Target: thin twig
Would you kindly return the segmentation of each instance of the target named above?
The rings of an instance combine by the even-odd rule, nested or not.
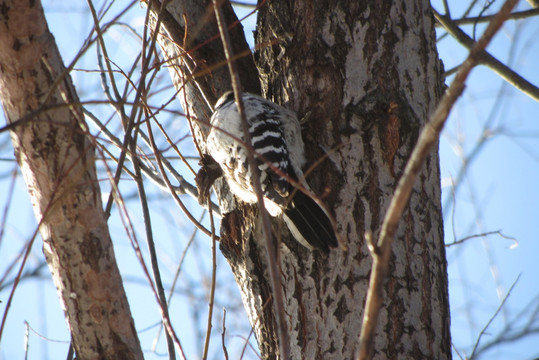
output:
[[[121,153],[117,170],[113,181],[117,185],[119,181],[127,151],[123,151],[129,147],[132,157],[135,175],[134,179],[138,190],[145,226],[147,243],[150,255],[152,271],[155,283],[156,293],[162,311],[163,321],[170,324],[168,310],[165,296],[160,274],[151,225],[150,215],[145,193],[140,166],[140,161],[136,154],[136,142],[137,132],[135,131],[132,137],[131,132],[135,128],[135,116],[141,117],[143,112],[139,111],[140,107],[136,105],[144,95],[147,89],[146,84],[146,78],[149,71],[149,65],[156,41],[156,34],[151,39],[150,47],[146,48],[146,36],[143,37],[143,49],[148,49],[148,53],[146,57],[142,57],[142,63],[141,76],[139,85],[136,89],[135,104],[131,113],[131,117],[127,119],[123,105],[120,105],[116,107],[125,130],[125,138]],[[113,74],[102,33],[100,27],[96,11],[91,0],[87,0],[94,20],[94,26],[99,39],[100,47],[106,59],[107,72],[110,77],[110,81],[116,98],[121,99]],[[169,355],[169,360],[175,360],[176,357],[175,352],[173,334],[167,331],[166,337]],[[107,202],[106,213],[109,214],[112,204],[112,195]],[[179,341],[178,346],[182,355],[183,355]],[[157,28],[160,22],[158,18]]]
[[[285,317],[283,292],[276,254],[277,249],[273,241],[269,216],[264,206],[263,194],[261,188],[259,169],[256,163],[255,156],[252,151],[248,151],[248,159],[253,179],[252,183],[257,197],[257,201],[263,225],[262,230],[266,243],[269,270],[274,299],[273,303],[274,307],[279,347],[280,358],[284,360],[289,359],[290,353],[290,349],[288,333]],[[250,145],[252,144],[244,111],[241,95],[240,81],[236,63],[232,58],[233,52],[225,22],[218,0],[213,0],[216,17],[230,73],[232,85],[239,114],[242,120],[243,133],[245,142]]]
[[[244,338],[245,341],[239,358],[243,360],[245,353],[248,346],[252,349],[254,353],[258,355],[259,358],[261,358],[260,356],[252,346],[250,343],[250,339],[254,332],[254,328],[257,326],[259,321],[261,317],[258,317],[255,322],[255,323],[251,325],[251,329],[247,337],[248,338]],[[264,311],[269,304],[271,300],[271,295],[262,306],[262,311]]]
[[[107,61],[105,62],[108,69],[107,73],[109,74],[110,79],[115,95],[117,101],[111,104],[115,104],[115,108],[119,115],[125,130],[125,137],[123,146],[122,146],[117,168],[114,177],[114,183],[117,187],[119,181],[126,155],[126,150],[131,139],[131,130],[133,126],[133,119],[126,123],[127,116],[123,107],[123,101],[117,89],[116,84],[110,64],[102,32],[96,10],[91,0],[87,0],[94,22],[94,30],[96,31],[99,47],[105,56]],[[105,213],[107,217],[110,216],[110,212],[113,204],[112,192],[107,201],[105,208]],[[137,96],[134,102],[136,104],[138,100],[138,96],[141,92],[137,92]],[[102,76],[102,81],[104,81],[106,77]],[[144,79],[144,71],[143,73],[142,79]]]
[[[474,7],[478,0],[471,0],[467,8],[461,16],[461,17],[465,17],[468,16]],[[442,35],[436,40],[437,42],[441,40],[449,34],[447,32]],[[448,15],[447,13],[446,15]],[[435,25],[436,27],[436,24]]]
[[[156,299],[159,305],[160,302],[157,292],[144,260],[135,232],[122,196],[118,188],[114,182],[112,171],[106,166],[106,172],[109,178],[112,187],[111,191],[115,192],[114,197],[118,209],[119,217],[123,224],[126,231],[126,234],[132,245],[136,255],[141,265],[141,268]],[[159,311],[160,309],[163,324],[165,328],[174,340],[178,347],[179,353],[182,359],[186,359],[180,340],[177,336],[172,327],[169,317],[163,312],[163,308],[159,306]]]
[[[511,246],[513,247],[517,245],[518,245],[518,241],[514,238],[506,236],[501,233],[501,230],[485,232],[484,233],[471,235],[458,240],[456,240],[451,243],[444,245],[447,247],[449,247],[460,244],[468,240],[475,238],[485,237],[487,236],[496,234],[500,236],[505,239],[512,240],[515,244]]]
[[[0,280],[0,291],[2,291],[6,288],[10,287],[17,281],[21,281],[25,279],[37,279],[50,278],[50,273],[46,274],[42,274],[42,270],[48,266],[47,262],[44,260],[42,261],[30,270],[26,271],[21,275],[19,279],[14,278],[6,281],[7,277],[14,267],[19,261],[23,255],[22,250],[15,257],[6,269]],[[23,249],[28,245],[26,244],[21,248]]]
[[[476,56],[476,61],[489,67],[510,84],[528,96],[536,101],[539,101],[539,88],[534,85],[498,60],[484,49],[481,49]],[[470,37],[452,21],[441,15],[434,9],[432,9],[434,15],[437,21],[456,39],[469,50],[476,48],[476,44],[472,38]]]
[[[171,147],[173,148],[180,158],[185,165],[194,176],[196,176],[196,172],[189,163],[186,158],[182,153],[177,146],[168,135],[168,134],[165,130],[161,124],[157,119],[154,114],[153,116],[155,124],[158,126],[161,131],[161,132]]]
[[[207,229],[198,221],[194,217],[175,191],[173,186],[170,182],[164,168],[163,164],[168,162],[163,158],[159,156],[159,152],[155,143],[152,136],[150,136],[150,144],[153,150],[156,157],[156,162],[158,166],[159,170],[161,174],[161,178],[164,182],[168,191],[172,195],[173,199],[192,223],[204,233],[209,236],[216,236],[212,232]],[[208,206],[210,206],[210,210],[213,212],[213,204],[210,202],[208,202]],[[148,124],[148,131],[151,135],[151,128]]]
[[[494,320],[503,307],[505,303],[509,297],[513,289],[517,283],[520,277],[520,274],[519,274],[505,296],[495,312],[484,327],[480,332],[477,339],[470,356],[469,359],[473,359],[475,356],[475,354],[479,344],[482,337],[485,333],[490,325]]]
[[[48,337],[35,330],[30,324],[29,322],[25,320],[24,322],[25,328],[25,332],[32,333],[41,339],[51,343],[68,344],[69,344],[70,341],[56,339]],[[26,334],[25,337],[27,336]]]
[[[60,107],[69,107],[75,105],[74,103],[66,104],[57,104],[49,105],[49,99],[59,86],[71,72],[74,69],[75,65],[86,52],[97,40],[97,38],[90,38],[95,29],[92,29],[87,37],[85,42],[73,59],[69,65],[65,67],[64,71],[57,77],[49,88],[47,93],[42,98],[41,105],[35,110],[27,113],[15,121],[13,121],[0,129],[0,133],[5,131],[12,130],[16,127],[23,125],[29,121],[35,120],[35,116],[43,111]],[[112,19],[108,24],[112,24],[125,14],[137,1],[133,1]],[[110,25],[103,28],[104,32]]]
[[[458,191],[468,170],[473,162],[478,158],[481,152],[486,146],[486,144],[494,139],[496,135],[503,134],[502,128],[494,129],[494,123],[500,112],[504,103],[504,98],[506,94],[506,89],[509,84],[503,81],[495,98],[494,104],[491,109],[481,130],[479,138],[475,141],[472,149],[465,155],[463,149],[461,158],[462,164],[454,181],[453,192],[455,195]],[[518,41],[511,41],[511,45],[508,52],[507,66],[513,66]],[[451,198],[447,198],[442,204],[442,209],[455,208],[450,206]],[[514,35],[513,33],[515,39],[520,39],[518,35],[522,29],[522,26],[517,26]]]
[[[57,194],[62,185],[61,180],[54,183],[54,188],[52,189],[51,196],[47,204],[42,211],[43,214],[30,239],[25,245],[26,249],[22,258],[21,264],[15,277],[13,283],[5,308],[0,327],[0,341],[2,338],[3,331],[5,327],[10,307],[14,297],[15,292],[22,277],[22,274],[32,248],[41,227],[49,220],[48,217],[51,209],[58,204],[56,203],[63,198]]]
[[[425,159],[437,142],[441,131],[453,106],[464,90],[465,82],[472,69],[478,62],[483,51],[509,15],[518,0],[507,0],[497,15],[488,26],[483,35],[471,50],[467,59],[462,65],[450,86],[445,93],[431,118],[422,131],[414,148],[393,196],[382,225],[378,242],[368,241],[373,261],[360,337],[360,346],[358,359],[366,360],[371,357],[374,341],[374,337],[380,309],[383,301],[383,286],[388,272],[391,247],[399,221],[407,204],[415,181]]]
[[[228,360],[229,358],[225,340],[226,334],[226,308],[223,308],[223,312],[222,329],[221,339],[222,341],[222,347],[225,360]]]
[[[459,25],[468,25],[478,23],[482,23],[491,21],[494,17],[494,15],[485,15],[487,16],[472,17],[468,17],[457,19],[451,19],[454,24]],[[514,12],[509,16],[507,20],[514,20],[523,19],[531,17],[538,16],[539,14],[539,9],[531,9],[522,11]],[[442,25],[436,22],[436,26],[442,26]]]
[[[7,316],[9,312],[10,307],[14,297],[15,291],[17,288],[22,275],[22,272],[25,266],[29,256],[31,250],[40,228],[40,227],[47,216],[42,216],[41,220],[36,228],[29,241],[27,242],[26,247],[19,270],[16,276],[7,301],[4,307],[4,312],[0,326],[0,339],[1,341],[4,328],[7,321]],[[46,214],[46,212],[43,213]]]
[[[174,278],[170,287],[168,295],[168,304],[171,304],[172,297],[175,291],[178,279],[188,251],[195,239],[198,229],[199,228],[195,227],[183,251],[177,266],[175,273]],[[163,326],[160,326],[155,337],[154,341],[152,345],[152,351],[155,352],[160,336]],[[206,211],[203,211],[198,221],[200,223],[203,219]]]
[[[216,245],[215,226],[211,206],[209,194],[207,198],[208,200],[209,212],[211,232],[212,248],[211,246],[212,256],[212,274],[210,291],[210,295],[208,305],[209,308],[208,315],[205,344],[204,345],[203,360],[207,359],[211,334],[213,312],[215,295],[216,279],[217,260],[216,259]]]
[[[24,348],[25,360],[28,360],[28,356],[29,340],[29,329],[30,327],[28,322],[26,320],[25,323],[25,329],[24,344]]]
[[[18,169],[18,165],[16,164],[11,172],[11,181],[9,186],[7,190],[7,197],[2,214],[2,218],[0,221],[0,246],[2,242],[8,215],[12,199],[13,199],[14,189],[17,177]]]
[[[145,227],[147,244],[150,256],[150,260],[156,289],[163,315],[168,318],[169,318],[168,306],[161,278],[153,234],[149,209],[141,171],[139,164],[141,163],[136,155],[136,145],[137,133],[136,131],[133,140],[130,144],[131,148],[130,149],[133,156],[133,166],[135,173],[135,181],[139,195],[140,203],[143,215],[143,219]],[[176,356],[175,355],[174,343],[171,335],[166,331],[166,339],[170,360],[175,360]],[[150,134],[150,141],[152,141],[152,145],[155,145],[151,131],[151,126],[149,122],[146,123]]]
[[[178,185],[172,185],[167,178],[161,178],[159,174],[143,163],[139,164],[144,175],[156,185],[162,189],[168,191],[176,197],[179,194],[186,194],[190,196],[194,199],[198,199],[198,191],[196,187],[190,183],[179,173],[178,173],[170,162],[158,152],[154,157],[162,162],[167,171],[178,181]],[[105,135],[107,139],[119,149],[121,149],[123,145],[120,139],[113,135],[107,128],[98,118],[85,108],[83,110],[88,119]],[[179,199],[175,199],[182,210],[196,226],[198,228],[203,231],[206,235],[210,236],[210,231],[192,217],[185,207],[179,205]],[[138,133],[147,144],[151,147],[148,136],[144,133],[140,131]],[[212,202],[212,209],[217,216],[221,216],[218,206]],[[112,155],[109,150],[103,147],[103,149],[117,164],[120,161]],[[132,156],[130,151],[125,151],[127,158],[132,161]],[[134,176],[124,164],[123,169],[132,177]]]
[[[447,0],[443,0],[443,4],[445,13],[448,18],[451,18],[451,14],[449,5]]]
[[[461,355],[459,351],[456,347],[454,343],[452,341],[451,345],[453,349],[453,350],[461,360],[465,360],[465,358]]]
[[[513,320],[506,324],[503,328],[499,330],[498,335],[484,345],[476,349],[475,356],[477,359],[481,354],[494,346],[499,346],[504,343],[511,343],[529,336],[539,333],[539,326],[532,326],[538,322],[539,304],[538,300],[539,297],[536,297],[523,307],[523,310],[513,316]],[[523,319],[528,319],[524,325],[517,330],[513,330],[513,326],[521,321]],[[533,309],[530,312],[529,309]],[[527,314],[529,310],[530,314]]]
[[[138,90],[134,101],[131,105],[136,108],[140,100],[140,91],[145,80],[148,66],[152,52],[148,50],[148,58],[143,63],[142,76],[138,87],[130,81],[130,76],[126,74],[117,66],[117,71],[123,75],[126,80],[126,87],[122,96],[118,93],[114,78],[111,74],[110,80],[115,91],[117,101],[115,101],[110,93],[105,77],[102,77],[102,84],[106,95],[120,117],[124,126],[128,125],[125,131],[126,135],[123,144],[118,140],[93,116],[92,120],[121,151],[118,161],[118,168],[114,177],[114,183],[118,183],[126,156],[132,160],[132,156],[136,155],[127,150],[126,146],[129,142],[131,137],[131,130],[133,127],[133,116],[128,120],[123,107],[126,103],[125,99],[127,95],[127,86],[130,84],[132,88]],[[170,191],[175,200],[182,210],[194,224],[206,234],[210,236],[210,231],[201,225],[189,212],[178,197],[176,193],[186,193],[195,198],[198,198],[198,192],[195,187],[187,182],[173,167],[164,157],[162,161],[170,172],[180,182],[180,187],[171,187],[170,183],[165,178],[165,184],[159,179],[157,175],[141,162],[139,164],[149,178],[158,185]],[[110,66],[111,60],[107,59],[107,70],[103,69],[100,61],[99,64],[102,72],[106,72],[112,74],[113,70]],[[109,197],[105,208],[108,215],[112,204],[112,198]],[[140,132],[139,134],[148,145],[150,141],[145,133]],[[151,46],[155,47],[156,30],[153,36]],[[218,206],[212,203],[215,212],[219,214]],[[104,42],[99,43],[104,47]],[[93,18],[97,21],[97,15]],[[146,47],[145,42],[142,46]],[[106,54],[106,50],[102,51]]]
[[[473,41],[476,41],[476,31],[477,25],[479,22],[479,20],[483,15],[490,7],[495,1],[496,0],[486,0],[483,5],[477,17],[479,19],[473,23],[472,36]]]

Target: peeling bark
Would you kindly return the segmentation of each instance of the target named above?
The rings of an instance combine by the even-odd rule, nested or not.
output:
[[[43,241],[43,250],[64,309],[78,359],[142,359],[142,353],[116,262],[102,206],[100,189],[96,176],[94,146],[83,117],[78,98],[51,34],[48,29],[41,4],[35,1],[1,1],[0,12],[0,97],[8,122],[12,125],[11,138],[30,196]]]

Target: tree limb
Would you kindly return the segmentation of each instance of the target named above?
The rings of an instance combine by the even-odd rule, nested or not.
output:
[[[466,17],[458,19],[450,19],[456,25],[469,25],[478,23],[487,22],[491,21],[496,15],[485,15],[487,16],[473,17]],[[507,20],[513,20],[524,19],[532,17],[539,15],[539,9],[537,8],[535,9],[531,9],[522,11],[514,12],[509,16]],[[437,26],[443,26],[440,22]]]
[[[493,70],[505,80],[519,90],[533,99],[539,102],[539,88],[532,84],[507,66],[498,60],[484,49],[481,49],[476,56],[477,56],[477,62],[485,65],[489,67]],[[476,42],[457,26],[455,22],[440,14],[434,9],[432,9],[434,15],[437,21],[455,38],[468,49],[471,51],[473,48],[477,48]]]

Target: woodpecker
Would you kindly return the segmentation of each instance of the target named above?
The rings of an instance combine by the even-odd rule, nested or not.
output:
[[[300,124],[295,114],[291,111],[275,103],[254,94],[242,93],[242,100],[252,147],[255,153],[255,160],[260,172],[260,183],[264,200],[264,205],[270,215],[274,217],[282,216],[295,239],[308,248],[315,249],[328,253],[331,247],[337,247],[337,239],[329,216],[325,209],[298,188],[298,184],[309,190],[302,169],[306,162]],[[250,204],[258,202],[254,188],[253,173],[250,166],[241,118],[236,105],[233,92],[227,92],[216,102],[211,121],[211,129],[207,138],[207,151],[219,165],[226,180],[233,194],[242,201]]]

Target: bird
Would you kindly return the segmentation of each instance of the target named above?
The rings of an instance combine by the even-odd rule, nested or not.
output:
[[[295,113],[273,102],[255,94],[243,92],[241,96],[251,144],[254,151],[256,164],[260,172],[259,180],[263,195],[264,205],[271,217],[282,217],[295,239],[309,249],[329,253],[330,248],[338,246],[336,234],[330,217],[326,209],[305,192],[311,193],[302,170],[306,162],[304,145],[301,133],[301,126]],[[206,140],[207,152],[219,166],[231,191],[239,200],[249,204],[257,203],[253,173],[249,160],[249,152],[246,142],[241,117],[236,104],[233,92],[229,91],[223,94],[216,103],[210,122],[210,130]]]

